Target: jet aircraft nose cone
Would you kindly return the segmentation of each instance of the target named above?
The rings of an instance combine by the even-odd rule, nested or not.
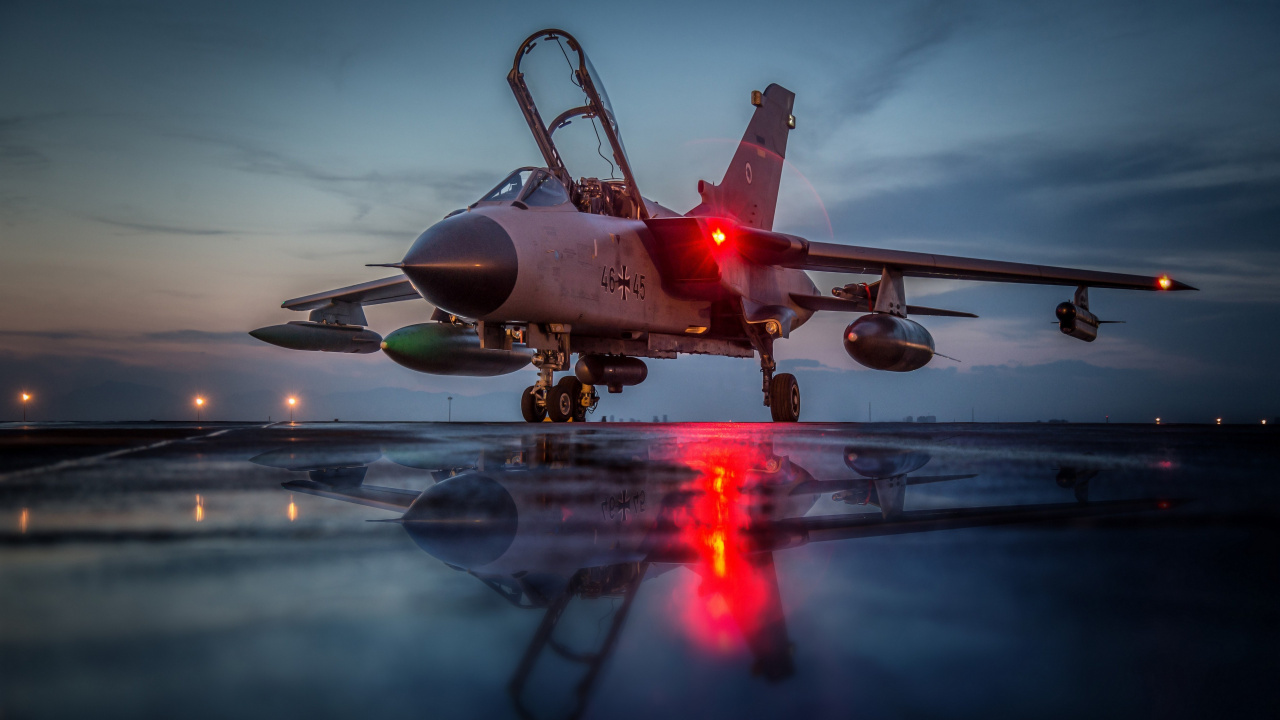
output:
[[[480,567],[496,560],[504,554],[514,541],[518,525],[518,512],[516,504],[505,487],[493,479],[472,471],[437,483],[416,499],[402,518],[403,526],[419,547],[436,558],[455,566],[470,568]]]
[[[427,229],[414,243],[403,260],[403,272],[422,296],[434,305],[452,314],[470,318],[482,317],[496,310],[507,300],[515,286],[518,272],[517,252],[510,236],[496,221],[483,215],[469,212],[451,217]]]

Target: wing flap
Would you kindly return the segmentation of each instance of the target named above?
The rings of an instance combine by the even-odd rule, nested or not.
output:
[[[810,241],[802,259],[791,266],[807,270],[848,272],[879,275],[887,267],[899,269],[906,276],[943,278],[978,281],[1076,286],[1137,290],[1197,290],[1187,284],[1167,278],[999,261],[892,250]]]
[[[399,275],[288,300],[281,304],[283,308],[298,311],[313,310],[337,302],[365,305],[373,305],[422,298],[403,275]]]

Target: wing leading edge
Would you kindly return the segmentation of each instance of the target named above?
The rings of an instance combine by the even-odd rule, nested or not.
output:
[[[888,267],[898,270],[905,276],[945,278],[976,281],[1075,286],[1136,290],[1197,290],[1191,286],[1164,276],[1157,277],[970,258],[807,241],[802,254],[787,266],[806,270],[880,274]]]
[[[399,275],[292,299],[282,302],[282,308],[298,311],[312,310],[324,307],[336,302],[363,305],[373,305],[422,298],[405,276]]]

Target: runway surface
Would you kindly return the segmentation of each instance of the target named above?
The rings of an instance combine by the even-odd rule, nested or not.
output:
[[[945,424],[235,424],[0,424],[0,717],[610,717],[1130,717],[1274,716],[1280,707],[1280,494],[1278,433],[1271,427]]]

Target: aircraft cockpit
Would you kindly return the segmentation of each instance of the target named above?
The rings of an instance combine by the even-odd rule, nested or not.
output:
[[[532,207],[545,208],[564,206],[569,210],[570,196],[568,190],[555,175],[543,168],[523,167],[514,171],[479,200],[472,207],[490,204],[516,204],[520,207],[527,209]]]
[[[615,115],[596,72],[578,42],[570,34],[549,28],[530,36],[519,46],[508,81],[547,164],[544,171],[553,177],[542,181],[551,194],[563,189],[579,212],[643,219],[650,215],[637,187],[622,141]],[[582,177],[575,180],[566,166],[562,150],[573,158],[575,163],[597,157],[605,163],[600,167],[609,171],[609,177]],[[549,124],[544,122],[530,85],[536,89],[543,108],[557,112]],[[523,179],[526,192],[539,192],[538,188],[528,188],[528,178]],[[495,192],[516,181],[509,177]],[[558,132],[561,143],[558,147],[552,135]],[[567,65],[569,83],[562,80]],[[564,131],[575,124],[575,131]],[[551,186],[553,179],[561,187]]]

